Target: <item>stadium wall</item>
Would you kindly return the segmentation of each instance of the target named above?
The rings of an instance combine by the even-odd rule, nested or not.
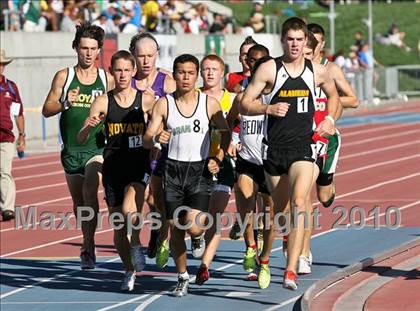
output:
[[[49,90],[54,74],[60,69],[75,65],[77,61],[75,53],[71,47],[71,43],[74,37],[73,33],[48,32],[40,33],[10,32],[0,32],[1,48],[6,50],[7,57],[14,58],[13,62],[5,68],[5,76],[17,83],[25,109],[27,139],[45,139],[57,137],[59,133],[58,122],[58,116],[47,119],[42,117],[41,108]],[[185,53],[193,54],[200,59],[210,52],[218,54],[224,59],[230,71],[239,71],[241,67],[238,61],[239,47],[245,37],[241,35],[211,36],[198,35],[156,35],[160,48],[159,66],[172,71],[172,61],[178,55]],[[104,47],[99,64],[108,67],[110,57],[115,49],[128,49],[131,35],[121,34],[120,35],[108,38],[108,42]],[[253,36],[257,42],[266,45],[273,55],[281,55],[280,39],[277,35],[263,34],[258,34]]]

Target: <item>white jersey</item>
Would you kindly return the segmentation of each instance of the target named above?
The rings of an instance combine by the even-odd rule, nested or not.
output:
[[[263,165],[262,156],[262,142],[264,135],[264,124],[266,120],[265,115],[254,115],[256,116],[240,115],[240,126],[239,139],[242,145],[240,150],[238,154],[242,158],[247,161],[259,165]],[[264,96],[262,96],[262,100],[263,104],[267,104]]]
[[[210,145],[210,123],[207,108],[207,101],[208,97],[205,93],[198,92],[198,102],[195,111],[191,116],[187,117],[180,112],[173,96],[171,95],[166,95],[168,103],[168,112],[166,124],[171,133],[168,149],[168,158],[177,161],[191,162],[200,161],[208,158]]]

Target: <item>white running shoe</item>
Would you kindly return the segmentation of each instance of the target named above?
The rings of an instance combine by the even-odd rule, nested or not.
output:
[[[136,272],[134,271],[127,271],[124,276],[123,283],[121,286],[121,290],[124,291],[132,291],[134,288],[136,277]]]
[[[201,235],[201,236],[193,238],[192,236],[191,239],[191,246],[192,254],[194,258],[200,258],[203,256],[205,249],[205,245],[204,234]]]
[[[146,261],[145,256],[141,248],[141,245],[136,245],[132,247],[130,252],[131,254],[131,260],[135,270],[138,272],[141,272],[144,268],[146,264]]]
[[[311,263],[310,258],[307,257],[300,254],[298,262],[298,266],[297,273],[300,274],[310,274],[311,272]]]

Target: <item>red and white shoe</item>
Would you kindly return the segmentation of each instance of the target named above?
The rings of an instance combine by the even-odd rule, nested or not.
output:
[[[297,290],[297,278],[296,274],[292,271],[290,271],[286,270],[284,274],[283,284],[283,288],[284,288],[292,290]]]

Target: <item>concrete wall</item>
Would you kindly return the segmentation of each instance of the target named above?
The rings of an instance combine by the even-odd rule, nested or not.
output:
[[[13,62],[5,68],[6,77],[16,82],[19,88],[26,112],[25,114],[28,139],[41,139],[43,135],[43,118],[40,111],[48,92],[55,73],[59,70],[77,64],[77,59],[74,51],[71,47],[71,43],[74,37],[74,33],[35,33],[13,32],[0,32],[1,48],[6,50],[7,57],[14,58]],[[158,66],[172,70],[172,62],[175,57],[183,53],[190,53],[201,59],[205,54],[205,36],[181,35],[174,36],[164,35],[156,35],[161,48]],[[239,46],[244,41],[244,36],[238,35],[225,35],[225,50],[222,56],[229,67],[230,71],[237,71],[241,69],[238,59]],[[260,34],[254,36],[256,41],[267,46],[273,56],[277,56],[281,54],[280,38],[276,35]],[[58,116],[45,120],[46,137],[58,137]],[[120,34],[117,40],[119,49],[128,49],[131,36]]]

